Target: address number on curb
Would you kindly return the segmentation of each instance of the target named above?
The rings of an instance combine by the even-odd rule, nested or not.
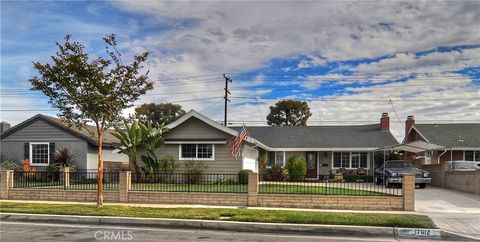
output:
[[[411,238],[415,238],[434,239],[440,239],[441,237],[440,230],[436,229],[431,229],[411,228],[397,228],[396,230],[396,234],[400,237]]]

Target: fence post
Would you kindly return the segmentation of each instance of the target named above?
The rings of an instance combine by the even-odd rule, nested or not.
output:
[[[129,191],[131,187],[131,171],[121,171],[119,174],[119,202],[122,203],[128,203],[128,197]]]
[[[62,167],[60,170],[60,171],[62,174],[60,176],[60,180],[63,184],[64,191],[65,189],[66,191],[69,187],[70,183],[70,167]]]
[[[257,206],[258,202],[258,195],[259,183],[259,179],[258,174],[253,172],[254,171],[249,171],[248,176],[248,189],[247,187],[248,193],[248,198],[247,202],[248,206]]]
[[[403,177],[403,182],[402,187],[403,193],[404,211],[414,211],[415,207],[415,174],[405,174]]]
[[[5,171],[1,171],[0,177],[1,175],[0,186],[0,199],[8,199],[9,191],[9,190],[13,185],[13,171],[11,170],[3,170]]]

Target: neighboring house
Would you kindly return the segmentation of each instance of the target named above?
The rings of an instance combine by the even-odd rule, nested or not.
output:
[[[415,165],[419,166],[427,164],[440,164],[452,160],[457,160],[480,161],[480,123],[431,124],[415,124],[415,120],[412,115],[407,117],[405,128],[405,138],[403,143],[410,143],[419,140],[447,147],[445,150],[435,150],[418,154],[406,153],[406,158],[414,162]]]
[[[242,155],[236,160],[230,153],[231,139],[238,134],[239,127],[225,127],[193,110],[168,125],[169,130],[165,135],[165,144],[157,150],[158,155],[172,155],[175,160],[183,164],[188,160],[202,160],[208,167],[206,173],[236,173],[243,169],[258,171],[258,156],[267,154],[269,166],[275,165],[284,166],[289,158],[296,155],[306,159],[308,164],[308,173],[310,178],[318,178],[322,175],[326,175],[340,168],[344,168],[356,171],[359,168],[365,168],[371,172],[373,168],[373,150],[384,147],[399,144],[389,131],[389,118],[387,113],[382,114],[380,124],[347,126],[336,126],[274,127],[265,126],[259,127],[247,127],[249,136],[244,143]],[[183,165],[177,171],[183,171]]]
[[[57,118],[38,114],[25,121],[6,130],[1,134],[0,139],[1,143],[0,148],[0,153],[3,159],[9,159],[17,161],[28,159],[32,166],[41,168],[48,166],[52,162],[55,149],[66,146],[76,153],[76,169],[97,169],[98,148],[96,139],[92,137],[86,129],[93,131],[96,127],[90,126],[80,129],[74,126],[70,127],[64,122]],[[109,131],[105,131],[103,146],[103,157],[105,170],[121,169],[128,168],[128,158],[126,155],[114,153],[114,145],[119,142]]]

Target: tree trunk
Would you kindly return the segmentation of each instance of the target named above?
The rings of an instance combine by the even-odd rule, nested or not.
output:
[[[141,170],[138,159],[136,158],[137,154],[135,154],[135,158],[132,163],[133,163],[134,169],[135,169],[136,177],[137,181],[141,181]]]
[[[103,131],[101,128],[97,127],[98,139],[98,164],[97,185],[97,208],[102,208],[103,206],[103,156],[102,152],[103,138]]]

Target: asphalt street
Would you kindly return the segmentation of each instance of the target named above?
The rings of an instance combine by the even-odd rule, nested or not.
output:
[[[272,241],[278,242],[287,241],[300,241],[304,242],[317,241],[397,241],[392,238],[331,237],[297,234],[245,233],[239,232],[185,229],[175,229],[140,227],[116,226],[75,225],[65,224],[9,222],[2,221],[0,224],[0,239],[2,242],[19,241],[121,241],[223,241],[263,241],[267,242]]]

